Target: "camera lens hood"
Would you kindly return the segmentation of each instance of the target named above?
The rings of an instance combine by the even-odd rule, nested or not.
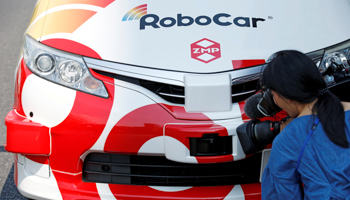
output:
[[[242,147],[245,154],[247,155],[252,154],[263,149],[263,147],[255,145],[254,143],[255,137],[254,132],[255,132],[254,128],[257,123],[260,123],[260,120],[256,119],[255,119],[248,122],[244,123],[239,126],[238,126],[236,130]]]

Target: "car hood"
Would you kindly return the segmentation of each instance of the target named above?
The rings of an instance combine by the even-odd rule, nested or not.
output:
[[[196,1],[181,0],[157,1],[153,0],[139,1],[120,0],[116,1],[90,1],[84,4],[72,1],[50,1],[48,9],[31,22],[28,33],[34,35],[35,23],[41,23],[41,31],[36,30],[37,34],[36,39],[53,47],[78,54],[115,62],[145,67],[169,70],[199,73],[211,73],[239,69],[244,62],[246,66],[264,63],[272,53],[285,49],[295,49],[306,53],[321,49],[349,39],[350,26],[346,25],[350,15],[350,5],[348,0],[331,1],[321,0],[298,0],[280,1],[272,0],[220,1],[206,0]]]

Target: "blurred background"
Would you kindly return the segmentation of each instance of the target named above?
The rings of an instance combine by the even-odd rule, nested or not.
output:
[[[15,200],[20,199],[27,199],[20,195],[14,183],[13,174],[14,167],[13,166],[13,158],[12,154],[6,152],[3,146],[6,140],[6,127],[4,124],[4,119],[8,112],[12,109],[14,88],[14,72],[18,62],[19,61],[20,51],[23,35],[27,27],[36,2],[36,0],[0,0],[0,200],[7,199]]]

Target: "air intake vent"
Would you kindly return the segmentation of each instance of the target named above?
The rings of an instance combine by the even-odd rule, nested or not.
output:
[[[128,77],[101,71],[95,70],[99,74],[117,79],[125,81],[139,85],[153,92],[158,95],[165,100],[177,104],[184,104],[185,100],[185,91],[184,87],[178,86],[162,83],[145,80]],[[257,92],[258,86],[258,79],[250,79],[245,82],[235,83],[232,87],[232,103],[243,101],[251,96]]]
[[[256,154],[246,159],[232,162],[215,164],[188,164],[169,161],[165,157],[153,156],[147,156],[125,155],[117,154],[91,153],[86,158],[84,162],[83,173],[83,181],[90,182],[138,185],[169,186],[213,186],[230,185],[252,183],[258,183],[260,170],[261,154]]]
[[[245,82],[233,85],[232,86],[232,102],[238,102],[246,100],[248,98],[254,94],[258,91],[258,79],[254,80],[252,80]]]
[[[164,99],[170,102],[178,104],[184,104],[185,99],[184,88],[185,87],[171,85],[167,84],[160,83],[149,81],[144,80],[140,80],[140,85],[146,88],[155,93]]]

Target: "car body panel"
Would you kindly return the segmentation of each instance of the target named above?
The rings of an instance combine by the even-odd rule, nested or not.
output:
[[[170,1],[162,2],[151,0],[145,1],[81,0],[38,0],[26,33],[42,44],[52,47],[54,51],[64,51],[78,55],[85,63],[93,77],[103,82],[108,94],[108,99],[78,91],[43,78],[30,71],[22,56],[16,74],[14,109],[9,113],[6,120],[8,138],[4,148],[15,155],[15,182],[20,192],[28,198],[39,199],[223,199],[238,200],[261,199],[260,183],[212,186],[158,186],[97,183],[83,181],[83,168],[86,157],[91,153],[121,154],[137,156],[160,156],[176,162],[202,165],[238,161],[249,157],[243,151],[236,132],[236,127],[249,120],[244,111],[245,101],[233,102],[230,110],[207,112],[187,112],[185,105],[170,102],[145,87],[111,76],[118,75],[182,87],[186,85],[184,78],[187,74],[202,75],[224,74],[232,78],[232,85],[256,79],[271,54],[281,49],[296,49],[306,53],[325,48],[349,39],[350,26],[345,26],[349,17],[350,2],[345,0],[335,2],[330,0],[260,1],[255,0],[219,2],[206,0],[198,1]],[[232,136],[232,154],[211,156],[190,156],[189,137],[202,137],[205,133],[221,136]],[[27,138],[35,148],[23,141],[16,141],[19,137]],[[285,113],[276,117],[263,119],[281,120]],[[154,25],[144,25],[158,19],[160,19]],[[103,75],[100,71],[111,74]]]
[[[349,2],[344,0],[336,3],[326,0],[319,1],[315,0],[306,2],[301,0],[284,2],[266,1],[262,2],[253,0],[241,2],[232,1],[221,4],[208,0],[201,3],[199,7],[196,1],[191,3],[175,1],[160,2],[152,1],[147,1],[147,15],[158,15],[160,20],[168,17],[170,23],[169,17],[176,19],[178,14],[190,17],[194,19],[199,16],[205,16],[212,18],[216,15],[222,13],[230,15],[229,17],[220,17],[221,23],[233,23],[229,25],[219,25],[213,22],[207,25],[199,25],[195,23],[187,26],[180,26],[176,24],[170,27],[163,27],[158,24],[159,28],[146,27],[140,31],[140,25],[142,18],[122,21],[123,17],[132,10],[145,2],[132,1],[109,1],[102,4],[92,1],[88,4],[75,4],[66,0],[66,4],[50,1],[48,10],[45,14],[37,17],[45,18],[41,36],[31,35],[42,42],[51,39],[64,39],[74,41],[93,49],[104,60],[160,69],[201,73],[209,73],[233,70],[234,68],[232,61],[241,60],[267,60],[272,53],[282,49],[296,49],[305,53],[311,52],[344,41],[348,39],[348,29],[345,25],[349,16]],[[221,57],[208,63],[191,58],[191,44],[199,41],[204,38],[221,44]],[[248,21],[237,22],[240,26],[235,25],[232,20],[238,17],[242,17]],[[253,27],[253,18],[266,20],[256,22],[258,27]],[[29,26],[33,26],[40,21],[34,20]],[[324,13],[333,13],[332,15]]]

